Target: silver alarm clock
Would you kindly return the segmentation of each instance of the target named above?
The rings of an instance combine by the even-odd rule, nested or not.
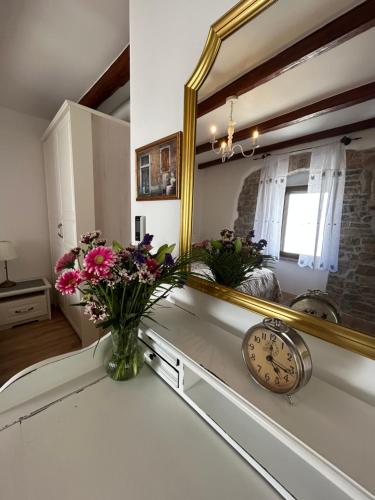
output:
[[[309,350],[301,336],[293,329],[279,319],[275,318],[267,318],[260,323],[249,329],[244,338],[242,346],[242,351],[245,362],[253,379],[264,388],[276,393],[290,395],[296,392],[308,383],[312,373],[312,362]]]

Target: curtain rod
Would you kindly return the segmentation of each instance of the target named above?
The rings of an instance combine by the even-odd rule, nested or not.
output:
[[[278,153],[275,155],[291,154],[300,152],[304,151],[308,151],[321,147],[332,144],[337,144],[335,143],[340,142],[345,145],[343,146],[348,146],[352,141],[356,141],[357,140],[362,139],[362,137],[351,138],[347,136],[343,136],[339,141],[334,141],[321,145],[314,146],[298,149],[296,150],[286,151],[282,153]],[[265,153],[258,158],[254,158],[254,160],[264,159],[265,158],[272,155],[272,153]]]

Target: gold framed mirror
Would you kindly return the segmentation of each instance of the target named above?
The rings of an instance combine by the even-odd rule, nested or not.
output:
[[[208,78],[222,47],[224,41],[244,27],[251,28],[253,22],[258,21],[276,7],[281,12],[286,3],[276,0],[242,0],[211,26],[203,52],[191,77],[185,86],[184,99],[184,128],[182,156],[181,216],[180,248],[182,252],[190,250],[193,242],[193,226],[194,182],[197,170],[196,152],[197,142],[196,138],[197,128],[198,102],[201,108],[206,105],[209,111],[220,105],[227,112],[224,99],[229,97],[228,92],[233,86],[233,74],[227,81],[209,82],[203,103],[198,101],[198,93]],[[292,327],[339,346],[375,360],[375,335],[358,328],[341,323],[326,320],[288,306],[282,302],[276,302],[223,285],[211,279],[194,277],[189,280],[189,286],[200,291],[263,315],[277,317],[288,323]],[[353,0],[345,0],[345,5],[341,2],[334,2],[327,7],[326,18],[321,15],[319,32],[313,40],[315,33],[311,28],[309,35],[302,39],[296,32],[286,48],[280,45],[274,53],[284,52],[277,63],[274,56],[263,63],[270,66],[260,85],[274,79],[297,66],[304,66],[305,62],[311,59],[311,48],[303,55],[307,45],[307,38],[315,44],[314,56],[327,52],[333,47],[340,46],[342,42],[362,33],[369,37],[368,42],[371,47],[371,37],[375,36],[373,24],[366,23],[365,3]],[[367,113],[364,119],[351,120],[350,124],[342,124],[343,116],[329,115],[335,126],[330,128],[332,134],[327,134],[326,129],[298,137],[292,145],[302,145],[321,138],[329,139],[333,136],[343,135],[340,146],[342,151],[346,140],[354,140],[356,132],[370,128],[375,130],[375,116],[369,116],[370,111],[374,109],[375,97],[373,82],[368,83],[371,75],[367,77],[366,84],[345,90],[330,97],[335,101],[334,109],[338,114],[342,108],[362,104]],[[280,114],[261,122],[259,143],[262,156],[273,150],[285,152],[286,142],[278,142],[272,150],[271,145],[262,142],[264,124],[274,120],[274,127],[276,131],[276,123],[280,118]],[[289,125],[307,121],[307,111],[312,113],[312,109],[305,105],[297,109],[298,115],[286,117],[287,113],[283,112],[282,117],[289,119]],[[327,114],[329,106],[334,104],[325,97],[317,101],[316,95],[312,104],[318,116]],[[372,171],[373,180],[367,178],[362,182],[375,184],[375,175]],[[222,101],[216,106],[213,91],[216,95],[221,93],[217,101]],[[308,3],[299,2],[298,6],[305,4],[306,10],[305,15],[308,16]],[[341,15],[341,20],[337,24],[338,30],[333,24]],[[221,159],[208,162],[216,165],[220,163]],[[285,191],[283,197],[283,209],[285,213]],[[299,117],[304,109],[305,114],[301,121]],[[354,44],[351,50],[354,54],[357,49]],[[368,193],[370,202],[374,193]],[[355,115],[359,108],[351,109]],[[356,9],[356,15],[352,15],[352,9]],[[296,300],[295,293],[290,303]],[[221,149],[215,153],[222,155]],[[375,214],[371,213],[371,217],[375,220]],[[226,73],[217,71],[217,75]],[[361,39],[355,42],[364,43]],[[247,58],[251,61],[251,53]],[[367,323],[371,324],[371,316]],[[313,147],[307,147],[310,152]],[[248,89],[253,90],[250,84]],[[259,70],[260,65],[254,69]],[[349,89],[352,93],[348,96]],[[209,141],[214,144],[214,139]],[[374,224],[372,228],[375,234]]]

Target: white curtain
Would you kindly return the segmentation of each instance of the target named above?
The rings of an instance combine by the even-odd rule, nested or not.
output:
[[[281,234],[286,184],[289,162],[289,155],[281,155],[279,156],[270,156],[265,159],[265,164],[261,171],[254,225],[255,240],[264,239],[268,242],[265,253],[279,259],[280,254]]]
[[[309,227],[308,232],[313,235],[313,242],[311,255],[300,255],[298,263],[300,267],[309,267],[315,270],[337,272],[343,198],[345,185],[346,157],[344,145],[339,143],[312,149],[308,186],[308,190],[316,199],[316,208],[315,213],[310,215],[305,222]]]

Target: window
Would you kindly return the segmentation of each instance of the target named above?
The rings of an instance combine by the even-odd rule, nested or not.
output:
[[[308,193],[307,186],[286,187],[282,228],[281,256],[298,259],[299,255],[315,255],[320,256],[322,247],[324,225],[321,220],[319,225],[318,222],[320,193]],[[323,196],[323,206],[320,211],[321,215],[325,213],[325,206],[327,202],[327,196]],[[316,237],[317,227],[319,231],[316,252],[315,251]]]
[[[140,157],[140,179],[141,193],[144,194],[150,194],[151,179],[150,178],[150,156],[149,154],[145,154]]]

